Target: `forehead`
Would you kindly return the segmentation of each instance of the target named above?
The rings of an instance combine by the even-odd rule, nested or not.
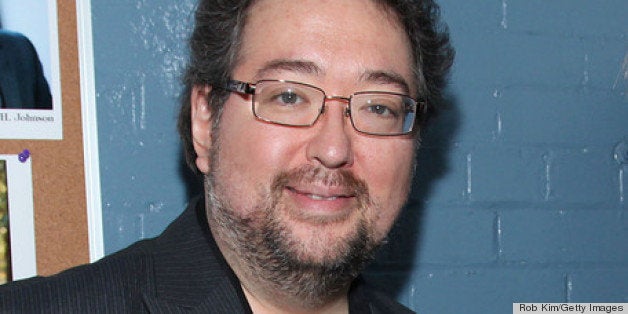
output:
[[[395,72],[409,81],[412,80],[412,56],[408,38],[396,15],[382,5],[370,0],[337,0],[333,1],[317,0],[258,0],[249,8],[243,33],[238,65],[233,75],[246,75],[245,79],[252,79],[256,73],[241,73],[258,70],[266,64],[278,60],[295,60],[311,62],[321,69],[316,75],[327,75],[341,72],[358,77],[368,71],[376,72],[380,71]]]

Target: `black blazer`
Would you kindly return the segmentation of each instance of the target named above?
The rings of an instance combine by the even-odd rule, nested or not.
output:
[[[0,30],[0,108],[7,109],[52,109],[52,99],[48,84],[43,74],[42,66],[35,49],[31,42],[24,36],[18,33]]]
[[[0,287],[0,313],[229,313],[252,313],[237,278],[224,259],[217,247],[208,226],[202,199],[196,199],[158,238],[139,242],[119,252],[104,258],[96,263],[77,267],[50,277],[40,277],[11,283]],[[351,313],[412,313],[406,308],[380,293],[372,291],[359,279],[353,285],[349,296]]]

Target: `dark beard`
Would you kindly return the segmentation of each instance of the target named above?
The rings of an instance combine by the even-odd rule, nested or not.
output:
[[[352,281],[373,257],[374,252],[378,246],[378,242],[374,238],[373,225],[361,215],[353,233],[340,239],[334,244],[338,252],[333,252],[333,257],[327,256],[318,261],[301,256],[296,248],[303,244],[294,238],[285,221],[278,217],[278,212],[286,208],[279,203],[287,182],[298,179],[302,182],[313,182],[317,180],[328,185],[341,185],[354,192],[358,203],[357,211],[365,211],[368,205],[372,205],[365,183],[356,179],[347,171],[337,171],[331,172],[306,166],[295,170],[277,175],[272,184],[270,193],[260,205],[252,211],[250,216],[244,217],[233,210],[228,201],[222,198],[222,187],[216,185],[212,175],[206,177],[208,218],[213,221],[223,241],[236,256],[240,258],[248,273],[267,286],[279,296],[292,296],[292,300],[298,300],[303,307],[316,308],[338,297],[345,292]],[[313,224],[324,225],[335,221],[307,221]],[[299,218],[287,213],[287,217]]]

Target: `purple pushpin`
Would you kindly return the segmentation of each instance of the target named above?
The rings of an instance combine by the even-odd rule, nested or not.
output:
[[[23,163],[27,161],[30,156],[30,151],[27,149],[25,149],[21,152],[23,153],[18,154],[18,160]]]

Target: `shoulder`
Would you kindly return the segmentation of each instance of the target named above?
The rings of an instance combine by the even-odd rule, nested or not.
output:
[[[6,30],[0,30],[0,43],[9,43],[13,44],[17,43],[26,44],[30,43],[29,39],[27,37],[20,33]]]
[[[7,50],[13,54],[31,56],[35,53],[35,49],[31,41],[24,35],[20,33],[4,30],[0,30],[0,49]]]
[[[134,299],[140,302],[142,293],[149,280],[151,259],[147,249],[151,246],[150,241],[141,242],[92,264],[79,266],[48,277],[37,277],[0,286],[0,312],[10,310],[20,312],[37,312],[44,309],[48,309],[52,312],[66,312],[85,308],[87,312],[100,312],[104,309],[117,310],[122,309],[126,310],[141,306],[141,304],[132,304]]]
[[[145,311],[144,299],[148,296],[154,296],[159,283],[164,281],[164,276],[175,277],[171,281],[190,283],[199,276],[198,267],[204,266],[209,258],[190,259],[196,254],[205,254],[207,245],[193,209],[184,211],[158,238],[140,241],[116,253],[110,255],[94,263],[75,267],[50,277],[37,277],[0,286],[0,313],[10,312],[25,313],[41,312],[60,313],[74,312],[97,313],[140,313]],[[189,259],[198,262],[189,266]]]

